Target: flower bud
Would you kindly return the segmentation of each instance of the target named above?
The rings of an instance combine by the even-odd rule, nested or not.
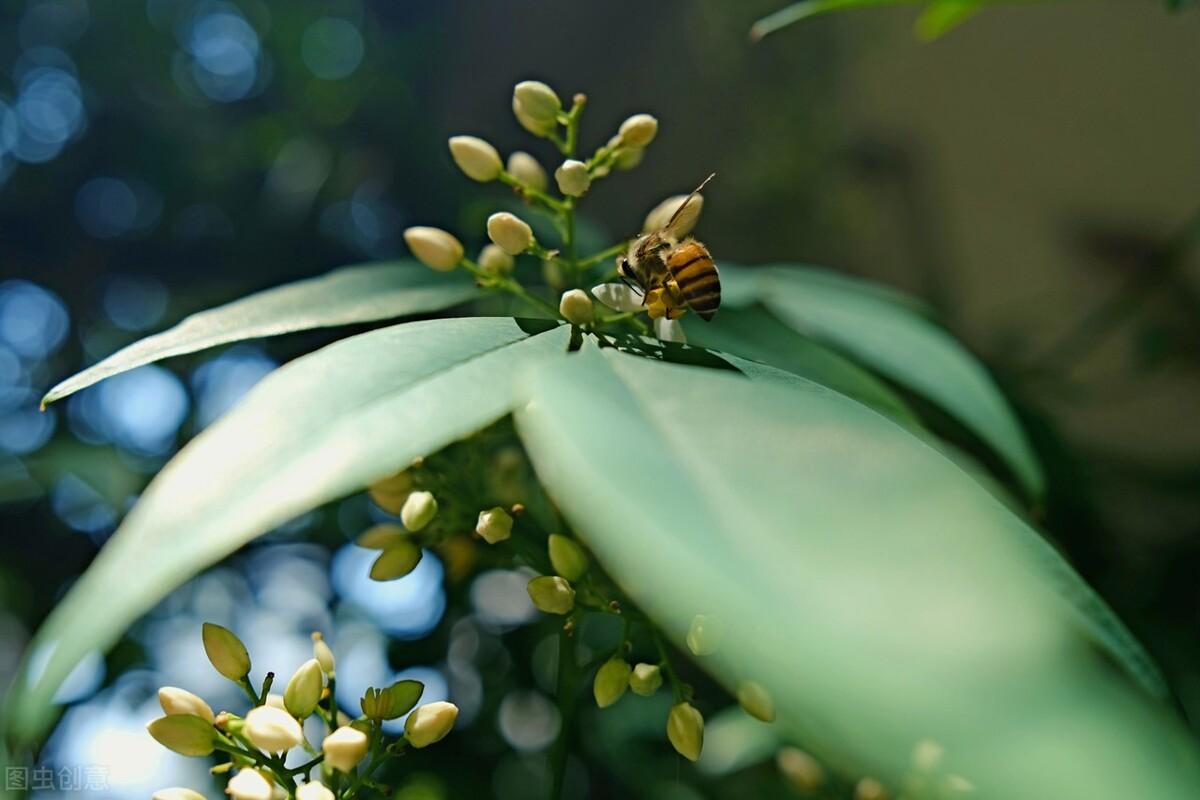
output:
[[[406,243],[414,256],[425,265],[437,271],[451,271],[457,267],[464,255],[464,247],[452,234],[434,227],[418,226],[406,229],[403,235]]]
[[[946,776],[942,783],[942,797],[957,797],[963,795],[974,793],[976,789],[975,785],[969,780],[960,775],[955,774],[951,774]]]
[[[519,181],[532,188],[539,191],[544,191],[548,184],[548,176],[539,162],[531,155],[522,151],[516,151],[510,155],[507,164],[507,172]]]
[[[693,762],[698,760],[703,746],[704,721],[701,713],[688,702],[682,702],[672,707],[668,716],[667,731],[669,741],[678,753]]]
[[[319,781],[310,781],[300,786],[296,791],[296,800],[335,800],[335,796],[332,791]]]
[[[313,651],[314,657],[318,662],[325,675],[332,677],[335,673],[335,658],[331,649],[324,640],[322,636],[319,632],[313,632],[312,636],[313,642]]]
[[[588,569],[588,559],[582,548],[574,540],[559,534],[551,534],[548,539],[548,550],[551,563],[556,573],[570,581],[578,581]]]
[[[368,749],[368,738],[366,734],[356,728],[348,726],[344,726],[337,729],[322,741],[322,751],[325,757],[325,762],[333,769],[348,773],[365,757]]]
[[[496,507],[479,513],[475,532],[489,544],[495,544],[510,538],[513,526],[513,519],[503,508]]]
[[[578,326],[590,324],[593,320],[593,314],[594,310],[592,301],[586,292],[581,289],[572,289],[563,293],[560,300],[559,313],[572,324]]]
[[[717,617],[708,615],[697,615],[693,618],[686,637],[686,641],[689,648],[694,655],[701,656],[710,655],[718,649],[724,633],[724,625]]]
[[[598,707],[602,709],[610,706],[622,697],[629,686],[632,669],[629,663],[618,657],[613,657],[604,663],[597,671],[593,684],[593,694]]]
[[[624,145],[636,148],[643,148],[650,144],[656,136],[658,129],[658,122],[656,118],[648,114],[642,113],[631,116],[623,122],[619,129],[619,135]]]
[[[503,276],[511,273],[514,267],[514,258],[497,245],[488,243],[482,250],[478,259],[479,266],[487,274],[497,276]]]
[[[426,491],[417,491],[410,494],[401,510],[401,520],[405,528],[411,532],[418,532],[428,525],[436,515],[438,510],[437,501],[431,493]]]
[[[403,503],[413,488],[413,480],[411,475],[407,470],[375,482],[368,487],[368,492],[372,501],[381,508],[394,516],[398,516]]]
[[[913,765],[919,772],[932,772],[936,770],[940,763],[944,754],[944,749],[941,744],[931,739],[923,739],[916,744],[913,751],[912,760]]]
[[[508,254],[514,256],[525,252],[534,242],[533,232],[529,225],[519,218],[508,212],[498,212],[490,216],[487,221],[487,232],[490,240]]]
[[[635,665],[629,679],[630,690],[641,696],[651,696],[661,687],[663,680],[660,666],[643,662]]]
[[[220,674],[232,681],[239,682],[249,673],[251,666],[250,657],[243,643],[229,630],[221,626],[205,622],[202,627],[202,637],[205,650],[210,661]]]
[[[763,722],[773,722],[775,718],[775,710],[770,694],[764,686],[754,681],[744,681],[738,686],[737,697],[740,706],[749,715]]]
[[[156,741],[171,750],[182,755],[200,757],[209,755],[213,752],[216,739],[216,733],[211,723],[198,716],[187,714],[173,714],[155,720],[147,725],[147,730]]]
[[[414,748],[423,748],[442,740],[453,728],[459,710],[454,704],[447,702],[435,702],[417,707],[408,717],[405,722],[405,737]]]
[[[618,170],[627,171],[634,169],[643,161],[645,152],[644,148],[628,147],[623,147],[618,151],[614,160],[614,164]]]
[[[819,762],[803,751],[795,747],[785,746],[776,753],[776,765],[785,780],[793,789],[803,794],[815,794],[821,790],[825,782],[825,771]]]
[[[152,800],[206,800],[203,795],[189,788],[175,787],[157,790],[152,795]]]
[[[412,572],[420,561],[423,554],[422,549],[412,542],[406,540],[383,551],[372,564],[369,575],[372,580],[383,582],[403,578]]]
[[[503,165],[499,154],[491,144],[482,139],[472,136],[456,136],[449,139],[449,148],[456,165],[470,178],[479,182],[488,182],[496,180],[502,171]]]
[[[397,545],[408,540],[409,536],[406,530],[398,525],[387,523],[382,523],[370,527],[355,539],[355,544],[361,548],[376,550],[384,550]]]
[[[301,720],[311,715],[319,703],[324,685],[324,672],[319,661],[315,657],[305,662],[291,677],[284,692],[285,709],[294,717]]]
[[[276,692],[268,693],[264,705],[286,711],[286,705],[282,694]]]
[[[858,781],[855,788],[854,795],[854,800],[888,800],[889,795],[884,786],[878,781],[870,777],[864,777]]]
[[[271,800],[273,792],[273,784],[260,771],[250,768],[243,768],[228,781],[226,791],[233,800]]]
[[[192,693],[176,687],[163,687],[158,690],[158,698],[163,711],[168,715],[192,715],[202,718],[211,725],[214,721],[214,714],[211,708],[203,699]]]
[[[574,605],[575,592],[568,581],[558,576],[542,576],[531,580],[527,586],[528,593],[535,606],[540,610],[546,613],[565,615],[573,609]]]
[[[515,86],[512,103],[514,114],[521,125],[530,132],[540,137],[545,137],[557,127],[557,114],[562,110],[561,101],[553,90],[546,84],[538,81],[522,81]]]
[[[573,159],[567,159],[555,170],[555,178],[560,191],[565,195],[572,197],[579,197],[585,194],[590,187],[592,179],[586,163]]]
[[[703,195],[695,194],[688,200],[689,195],[678,195],[670,197],[660,203],[651,210],[645,219],[643,227],[644,232],[658,231],[664,228],[681,205],[686,201],[687,206],[672,227],[672,232],[681,237],[692,231],[696,225],[703,207]]]
[[[246,716],[243,733],[255,747],[268,753],[283,753],[300,744],[303,738],[301,727],[297,720],[286,711],[271,706],[263,705],[252,709]]]

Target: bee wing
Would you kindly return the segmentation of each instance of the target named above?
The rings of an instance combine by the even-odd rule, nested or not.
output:
[[[608,307],[621,312],[637,311],[643,308],[643,297],[626,285],[615,283],[607,283],[595,286],[591,291],[592,295],[601,303]]]
[[[696,227],[703,205],[703,195],[693,193],[680,201],[663,227],[664,234],[677,240],[682,239]]]

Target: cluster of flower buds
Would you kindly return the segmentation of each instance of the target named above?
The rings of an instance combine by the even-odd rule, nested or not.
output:
[[[438,513],[438,502],[431,492],[416,489],[411,472],[403,471],[371,484],[368,488],[369,496],[377,506],[400,520],[401,524],[383,523],[373,526],[357,537],[354,543],[363,548],[381,551],[370,569],[370,577],[377,581],[389,581],[404,577],[414,570],[422,558],[422,548],[413,535],[421,531],[431,523]]]
[[[398,753],[405,745],[420,749],[443,739],[452,730],[458,711],[452,703],[438,702],[417,706],[424,687],[418,681],[401,681],[383,690],[369,689],[361,701],[363,715],[354,721],[337,709],[334,701],[335,663],[333,652],[318,633],[313,633],[313,656],[291,676],[282,695],[269,693],[274,674],[269,673],[260,691],[255,691],[248,679],[251,663],[247,650],[236,634],[221,626],[205,622],[202,633],[205,650],[212,665],[223,676],[239,685],[253,702],[244,718],[226,710],[216,714],[201,697],[178,687],[161,687],[158,698],[165,715],[148,724],[148,732],[162,745],[184,756],[205,757],[221,751],[230,759],[212,770],[215,774],[230,773],[225,792],[235,800],[273,800],[290,795],[299,800],[337,800],[343,788],[368,779],[381,760]],[[321,742],[319,754],[298,768],[286,767],[285,756],[298,746],[315,755],[318,751],[305,738],[303,721],[317,714],[327,732]],[[380,724],[408,713],[403,738],[391,744],[385,743]],[[176,787],[154,793],[155,800],[196,800],[203,796],[191,789]],[[361,771],[358,765],[371,754],[371,763]],[[312,778],[312,770],[320,768],[320,778]]]
[[[550,562],[556,574],[537,577],[528,582],[527,591],[534,605],[542,612],[559,615],[569,615],[575,608],[576,592],[571,582],[582,579],[590,566],[588,557],[578,543],[568,537],[558,534],[550,534],[547,545]]]

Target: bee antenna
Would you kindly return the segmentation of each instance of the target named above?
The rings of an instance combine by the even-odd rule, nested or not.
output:
[[[715,172],[704,179],[701,184],[692,191],[678,207],[664,227],[664,230],[669,230],[673,225],[683,211],[688,205],[693,197],[697,196],[711,180],[717,176]]]
[[[626,278],[622,275],[618,275],[618,276],[626,286],[636,293],[637,293],[643,297],[643,303],[644,301],[644,292],[639,290]]]

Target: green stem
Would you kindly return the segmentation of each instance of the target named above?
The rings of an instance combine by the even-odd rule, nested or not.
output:
[[[243,691],[251,701],[252,706],[258,706],[265,702],[265,695],[261,700],[253,688],[249,681],[248,676],[244,676],[237,684]]]
[[[689,699],[682,683],[674,669],[669,656],[663,636],[656,628],[653,635],[660,658],[660,667],[665,671],[672,686],[673,692],[677,703]]]
[[[554,319],[562,318],[555,306],[549,302],[529,292],[516,280],[506,277],[490,275],[468,258],[463,258],[460,264],[479,280],[481,284],[487,287],[496,288],[509,293],[539,308],[547,313]]]
[[[556,696],[560,717],[560,730],[551,754],[552,775],[553,775],[550,800],[560,800],[563,795],[570,736],[576,706],[575,697],[578,685],[578,678],[574,638],[564,630],[559,633],[559,652],[556,681]]]
[[[623,241],[604,250],[582,259],[577,263],[580,269],[585,269],[612,258],[614,258],[624,252],[628,246],[628,242]],[[611,277],[614,278],[619,277],[614,270]]]
[[[499,177],[501,182],[518,190],[521,194],[546,206],[548,210],[560,215],[565,209],[565,203],[545,193],[518,179],[506,171],[502,170]]]

